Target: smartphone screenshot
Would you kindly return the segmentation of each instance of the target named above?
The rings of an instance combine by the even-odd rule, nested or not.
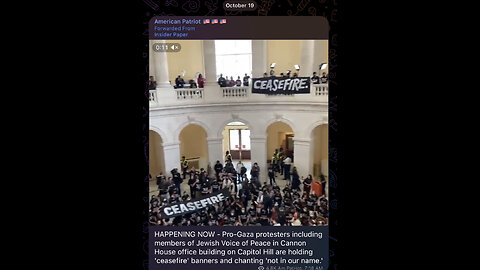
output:
[[[315,8],[304,1],[298,3],[286,2],[287,14],[268,16],[276,1],[226,1],[216,3],[225,15],[217,15],[213,12],[200,15],[153,14],[148,22],[148,67],[146,89],[148,96],[148,183],[145,207],[147,269],[243,269],[276,270],[321,270],[332,269],[330,257],[333,253],[331,231],[336,229],[330,214],[336,207],[335,194],[331,194],[336,185],[335,168],[331,161],[332,122],[329,113],[332,81],[330,21],[324,16],[311,14]],[[186,10],[195,10],[196,1],[186,1],[182,8]],[[299,16],[295,11],[309,11],[309,16]],[[170,1],[171,5],[182,5],[176,1]],[[253,16],[241,16],[243,12],[248,12]]]

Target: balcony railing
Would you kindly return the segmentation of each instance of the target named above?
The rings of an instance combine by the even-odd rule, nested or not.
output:
[[[241,87],[227,87],[221,88],[223,91],[223,96],[224,98],[241,97],[247,97],[249,88],[249,86],[245,86]]]
[[[273,95],[251,94],[251,86],[231,87],[207,86],[204,88],[186,88],[182,89],[164,88],[158,88],[155,90],[150,90],[150,107],[164,107],[194,104],[223,104],[226,102],[232,103],[257,102],[313,102],[324,103],[328,102],[328,84],[312,84],[310,94],[282,95]]]
[[[313,84],[312,87],[313,85],[314,92],[316,96],[323,95],[328,95],[328,84]]]
[[[203,97],[203,88],[194,88],[190,89],[175,89],[177,99],[181,100],[184,99],[202,99]]]
[[[157,98],[157,91],[155,90],[149,90],[149,100],[152,104],[153,101],[153,103],[157,103],[158,99]]]

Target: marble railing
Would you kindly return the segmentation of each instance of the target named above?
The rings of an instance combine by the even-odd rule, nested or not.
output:
[[[165,107],[189,105],[202,104],[210,104],[239,103],[245,102],[249,103],[254,102],[309,102],[328,103],[328,84],[312,84],[311,89],[309,94],[281,95],[251,94],[251,86],[230,87],[206,86],[203,88],[186,88],[182,89],[166,88],[158,88],[149,92],[150,107]]]

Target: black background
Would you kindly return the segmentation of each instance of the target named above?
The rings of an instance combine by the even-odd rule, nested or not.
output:
[[[174,7],[153,11],[142,1],[122,3],[112,1],[104,6],[75,4],[62,10],[60,16],[40,25],[45,29],[54,30],[41,32],[42,47],[30,52],[40,58],[29,62],[28,74],[41,74],[29,81],[42,89],[41,100],[33,90],[30,97],[35,101],[32,113],[38,120],[28,125],[29,130],[36,130],[35,136],[26,138],[23,143],[37,147],[28,156],[30,160],[35,160],[35,176],[30,187],[38,200],[34,210],[40,210],[41,216],[34,224],[43,225],[39,236],[55,243],[44,259],[51,258],[51,263],[64,268],[72,265],[98,269],[146,269],[144,216],[146,185],[143,181],[148,172],[144,150],[148,134],[148,98],[137,90],[146,84],[147,58],[144,54],[148,38],[145,32],[149,16],[158,15],[190,15],[186,12],[179,14]],[[338,63],[336,79],[338,83],[338,110],[334,118],[338,123],[338,174],[339,184],[337,190],[338,207],[336,233],[338,242],[331,243],[336,255],[331,257],[332,269],[386,269],[388,264],[400,265],[406,261],[398,257],[396,242],[400,239],[407,239],[405,233],[394,229],[390,225],[402,225],[403,217],[414,218],[405,209],[391,204],[386,211],[383,206],[392,201],[391,192],[398,194],[401,187],[401,148],[406,145],[392,137],[401,118],[390,113],[398,97],[389,79],[396,79],[400,71],[397,65],[404,55],[391,53],[387,48],[398,39],[378,27],[389,14],[378,6],[365,3],[345,3],[341,1],[310,1],[316,7],[316,15],[332,16],[330,9],[319,7],[325,5],[336,6],[336,26],[331,25],[331,30],[338,34]],[[280,6],[269,11],[269,15],[288,15],[287,1],[279,1]],[[211,15],[208,10],[199,10],[200,15]],[[307,7],[299,15],[310,15]],[[47,64],[53,67],[45,71]]]

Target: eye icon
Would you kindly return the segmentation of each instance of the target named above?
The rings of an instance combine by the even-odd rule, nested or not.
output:
[[[263,266],[259,266],[258,269],[259,270],[263,270],[265,268]]]

